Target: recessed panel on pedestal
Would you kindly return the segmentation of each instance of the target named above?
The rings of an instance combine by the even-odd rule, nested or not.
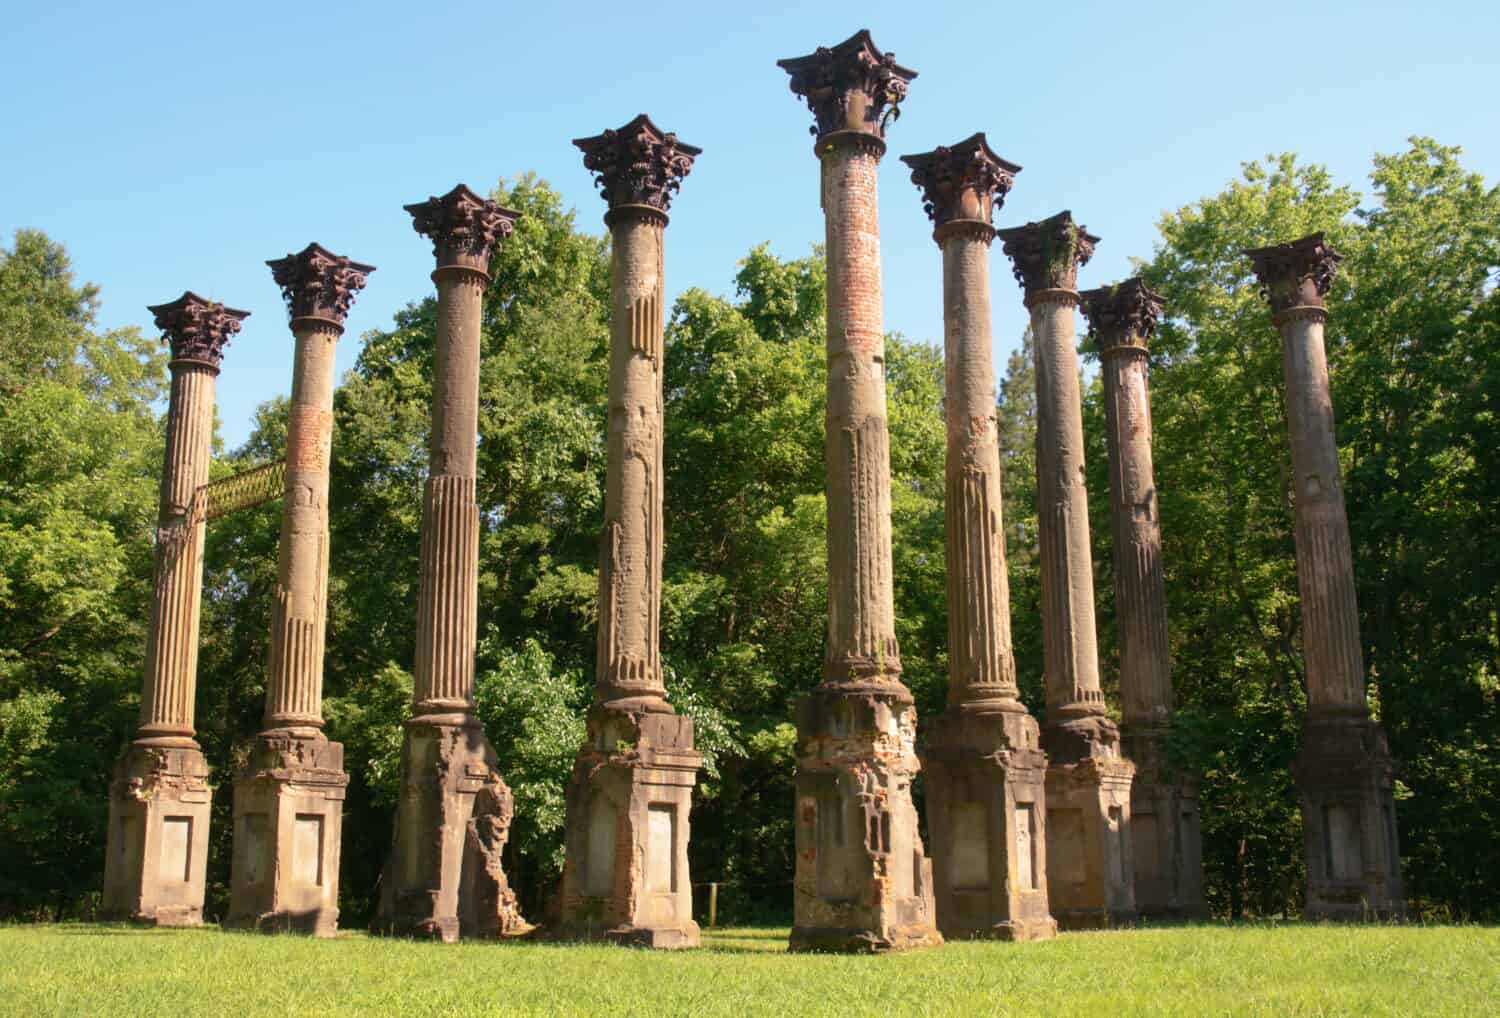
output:
[[[186,881],[190,878],[192,834],[192,816],[170,816],[162,818],[159,878],[164,881]]]
[[[953,830],[950,861],[953,888],[965,890],[975,890],[987,888],[990,882],[989,867],[989,840],[987,836],[987,819],[985,806],[981,803],[962,803],[953,807],[951,815]]]
[[[322,865],[323,855],[324,817],[314,814],[298,814],[295,819],[293,838],[293,879],[298,883],[319,887],[323,881]]]

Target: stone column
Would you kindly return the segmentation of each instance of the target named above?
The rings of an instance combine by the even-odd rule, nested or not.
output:
[[[480,526],[476,495],[481,316],[490,258],[520,216],[460,184],[444,196],[405,206],[418,233],[432,238],[436,263],[432,277],[438,289],[428,478],[423,501],[413,715],[405,724],[400,801],[391,857],[384,871],[374,931],[454,941],[461,937],[511,936],[529,931],[503,870],[501,855],[508,838],[514,803],[480,721],[472,715],[477,622],[477,586]]]
[[[154,595],[150,612],[139,732],[117,762],[110,791],[107,849],[101,916],[167,926],[196,925],[202,922],[211,795],[209,768],[194,735],[194,709],[202,579],[204,519],[196,494],[209,478],[216,383],[224,346],[248,315],[187,292],[175,302],[149,308],[171,348],[171,383],[155,552]]]
[[[1147,378],[1149,345],[1161,307],[1161,298],[1136,277],[1121,284],[1083,292],[1081,305],[1102,358],[1111,490],[1115,599],[1120,645],[1124,752],[1138,767],[1130,800],[1136,907],[1141,914],[1171,918],[1202,918],[1208,915],[1202,885],[1201,842],[1196,781],[1168,767],[1164,750],[1172,709],[1172,684],[1158,508],[1151,449],[1151,413]]]
[[[1085,485],[1082,409],[1073,313],[1081,298],[1075,288],[1077,268],[1091,257],[1097,239],[1078,226],[1066,211],[1045,220],[998,232],[1023,290],[1035,339],[1038,430],[1037,465],[1042,610],[1047,714],[1041,740],[1049,761],[1046,781],[1048,886],[1051,911],[1063,929],[1094,928],[1131,921],[1135,916],[1129,823],[1133,765],[1121,755],[1117,725],[1107,717],[1099,677],[1087,495]]]
[[[1247,251],[1281,335],[1292,462],[1296,549],[1309,706],[1294,769],[1301,800],[1308,879],[1305,913],[1308,918],[1400,917],[1405,909],[1393,793],[1394,765],[1382,727],[1369,716],[1348,523],[1345,509],[1324,340],[1325,296],[1341,258],[1319,232],[1292,242]]]
[[[290,930],[332,937],[337,928],[342,805],[348,778],[343,769],[342,746],[324,737],[321,708],[328,566],[328,490],[332,436],[335,347],[352,300],[374,267],[343,258],[314,243],[299,253],[267,262],[287,303],[295,347],[287,436],[285,492],[273,609],[264,724],[235,783],[233,857],[230,906],[224,925],[270,932]]]
[[[694,749],[692,721],[676,714],[666,698],[658,646],[663,545],[662,468],[663,241],[670,201],[701,151],[660,130],[643,114],[618,129],[575,141],[610,208],[604,217],[612,238],[609,410],[605,526],[601,542],[598,653],[593,704],[567,793],[566,852],[560,916],[552,934],[566,939],[601,939],[656,948],[696,947],[700,929],[693,920],[688,858],[690,800],[702,758]]]
[[[910,787],[920,767],[914,748],[917,718],[912,695],[904,686],[894,625],[889,460],[880,279],[877,167],[885,150],[884,129],[916,74],[877,48],[863,30],[837,46],[778,62],[814,114],[828,257],[826,461],[829,631],[822,683],[798,705],[793,950],[880,951],[941,943],[935,920],[932,872],[920,835]]]
[[[1039,727],[1019,699],[1011,639],[1011,619],[1004,536],[991,329],[989,267],[992,210],[1002,204],[1020,167],[995,155],[981,132],[953,146],[903,158],[923,196],[943,261],[947,440],[945,505],[949,648],[948,709],[929,725],[925,765],[938,927],[946,938],[1042,939],[1056,935],[1047,900],[1045,850],[1045,756],[1039,748]]]

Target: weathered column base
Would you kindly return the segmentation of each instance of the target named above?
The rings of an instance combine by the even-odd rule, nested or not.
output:
[[[1304,918],[1336,920],[1380,920],[1404,917],[1405,903],[1393,793],[1394,765],[1383,730],[1377,721],[1355,716],[1308,718],[1293,769],[1301,800],[1308,879]]]
[[[589,711],[587,740],[579,751],[567,793],[566,852],[558,921],[545,932],[547,939],[608,941],[632,946],[667,949],[699,947],[701,930],[693,918],[688,862],[689,822],[692,793],[703,757],[694,750],[692,719],[673,714],[628,712],[597,705]]]
[[[110,791],[108,843],[100,918],[161,926],[196,926],[202,923],[212,790],[208,781],[210,770],[200,749],[191,738],[154,740],[140,739],[128,746],[117,762]]]
[[[1137,918],[1133,889],[1133,869],[1130,830],[1131,787],[1135,773],[1134,763],[1120,755],[1118,728],[1104,717],[1093,715],[1049,725],[1043,738],[1049,761],[1046,779],[1046,843],[1049,904],[1061,930],[1099,929],[1132,924]]]
[[[331,938],[337,931],[342,808],[349,776],[343,771],[343,746],[322,736],[268,731],[258,736],[234,788],[234,832],[230,907],[223,926],[264,932],[296,932]]]
[[[941,944],[943,939],[937,928],[932,867],[921,840],[910,785],[920,766],[915,754],[916,712],[909,693],[898,683],[872,683],[862,688],[817,688],[798,707],[798,755],[794,897],[795,921],[788,948],[793,951],[874,953]]]
[[[402,760],[402,786],[393,851],[383,873],[380,906],[370,928],[373,933],[455,942],[460,938],[518,937],[533,929],[523,917],[500,862],[514,811],[511,793],[500,774],[496,757],[479,720],[464,714],[417,717],[407,721]]]
[[[1171,920],[1208,919],[1202,876],[1201,833],[1197,782],[1190,776],[1174,772],[1166,762],[1164,748],[1165,731],[1158,728],[1133,730],[1128,725],[1121,736],[1126,755],[1137,767],[1131,791],[1131,841],[1134,869],[1136,911],[1143,917]]]
[[[924,765],[931,836],[937,925],[945,939],[1041,940],[1056,936],[1057,925],[1049,911],[1046,871],[1046,755],[1040,750],[1038,723],[1014,700],[1007,707],[987,709],[981,704],[953,706],[930,724]]]

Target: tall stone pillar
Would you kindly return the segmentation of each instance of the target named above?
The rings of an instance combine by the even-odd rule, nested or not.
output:
[[[880,951],[941,943],[935,919],[932,869],[921,839],[910,787],[920,767],[915,751],[917,718],[912,695],[903,683],[894,620],[889,462],[880,278],[877,167],[886,149],[883,130],[917,73],[899,65],[862,31],[837,46],[777,62],[791,76],[791,90],[806,100],[816,120],[814,153],[819,157],[828,264],[826,458],[829,630],[822,683],[798,705],[793,950]]]
[[[321,711],[328,563],[328,490],[332,436],[335,347],[352,300],[374,267],[343,258],[314,243],[299,253],[267,262],[287,303],[296,344],[287,434],[285,493],[273,609],[264,724],[235,783],[233,851],[230,906],[224,925],[270,932],[291,930],[332,937],[337,928],[342,806],[349,776],[343,770],[342,745],[325,738]]]
[[[989,269],[992,211],[1002,204],[1020,167],[994,154],[981,132],[953,146],[903,158],[923,196],[943,261],[947,440],[945,517],[949,635],[948,708],[930,724],[924,760],[938,927],[946,938],[1042,939],[1055,935],[1056,925],[1048,909],[1045,852],[1045,754],[1040,750],[1038,726],[1019,699],[1011,637],[1011,616],[1004,537],[991,327]]]
[[[480,523],[476,495],[481,315],[490,259],[520,215],[459,185],[444,196],[405,206],[418,233],[432,238],[437,265],[432,275],[438,291],[428,478],[424,492],[420,552],[421,569],[412,717],[405,724],[400,798],[392,853],[384,872],[374,931],[444,940],[515,935],[529,931],[502,869],[501,854],[508,839],[514,801],[473,707]]]
[[[1038,430],[1037,466],[1043,637],[1047,715],[1041,738],[1049,762],[1046,780],[1048,886],[1051,911],[1063,929],[1094,928],[1131,921],[1135,915],[1129,822],[1133,764],[1121,755],[1118,726],[1106,716],[1099,675],[1087,495],[1085,485],[1082,409],[1073,313],[1080,300],[1075,281],[1078,267],[1091,257],[1097,239],[1075,224],[1067,211],[1044,220],[998,232],[1023,289],[1035,340]]]
[[[566,856],[556,937],[600,939],[656,948],[685,948],[699,945],[699,926],[693,921],[688,851],[692,790],[703,758],[695,751],[692,719],[677,715],[667,700],[658,648],[663,544],[662,460],[663,246],[669,203],[701,150],[659,130],[644,113],[617,130],[575,140],[609,207],[604,219],[612,236],[610,376],[605,527],[601,542],[598,653],[593,704],[567,792]]]
[[[1294,488],[1295,536],[1309,707],[1294,771],[1301,798],[1308,880],[1305,914],[1309,918],[1348,919],[1401,916],[1405,910],[1393,792],[1394,765],[1382,727],[1369,716],[1348,523],[1345,509],[1324,340],[1325,295],[1341,258],[1319,232],[1295,241],[1247,251],[1281,334]]]
[[[1082,308],[1102,357],[1111,493],[1115,600],[1120,643],[1124,752],[1138,767],[1131,794],[1131,823],[1136,905],[1142,915],[1176,918],[1206,917],[1201,860],[1201,840],[1196,781],[1169,768],[1164,753],[1172,710],[1172,684],[1158,506],[1151,450],[1152,427],[1148,383],[1148,344],[1161,309],[1161,299],[1137,277],[1123,283],[1082,293]]]
[[[194,735],[194,709],[202,579],[204,520],[195,494],[209,480],[216,380],[224,346],[249,314],[186,293],[174,302],[149,308],[171,349],[171,381],[155,550],[154,595],[150,610],[139,734],[116,763],[110,795],[102,916],[175,927],[202,922],[211,795],[209,768]]]

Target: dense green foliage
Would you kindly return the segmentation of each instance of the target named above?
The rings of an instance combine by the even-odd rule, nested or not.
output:
[[[1495,917],[1500,899],[1487,839],[1500,821],[1500,315],[1492,275],[1500,264],[1500,193],[1460,167],[1456,152],[1419,139],[1403,154],[1377,158],[1369,200],[1288,156],[1253,165],[1223,193],[1162,217],[1159,251],[1142,269],[1169,303],[1155,346],[1152,388],[1178,709],[1172,752],[1203,779],[1205,855],[1212,904],[1223,914],[1268,915],[1297,907],[1301,883],[1299,816],[1288,772],[1305,699],[1277,337],[1239,249],[1326,228],[1348,257],[1331,296],[1330,352],[1372,700],[1403,766],[1399,809],[1410,890],[1426,910]],[[707,762],[693,816],[693,879],[722,882],[721,916],[785,916],[790,898],[794,700],[819,678],[826,616],[823,479],[823,263],[820,251],[786,261],[758,247],[740,263],[732,297],[688,290],[671,310],[665,354],[667,542],[662,615],[663,652],[672,702],[694,718]],[[138,705],[165,361],[136,335],[92,328],[93,289],[74,284],[61,249],[37,233],[21,233],[0,262],[0,912],[84,911],[102,868],[105,786]],[[605,443],[608,253],[545,184],[529,177],[503,184],[496,197],[525,214],[495,264],[486,309],[480,407],[481,611],[476,702],[518,802],[507,867],[529,913],[539,915],[561,865],[562,795],[592,684]],[[370,333],[336,396],[326,714],[350,770],[341,889],[345,925],[367,918],[390,841],[401,732],[410,694],[435,307],[430,297],[407,305],[388,331]],[[209,531],[197,718],[201,740],[217,775],[208,912],[227,901],[230,780],[261,713],[280,507],[274,503],[214,521]],[[941,352],[894,335],[888,345],[896,594],[903,667],[925,717],[940,709],[945,679]],[[1016,659],[1024,695],[1041,710],[1032,363],[1027,336],[1005,369],[999,392]],[[1095,379],[1085,406],[1105,689],[1117,693],[1102,410]],[[247,444],[215,463],[216,476],[274,459],[284,445],[286,404],[266,403]],[[998,272],[996,301],[1016,299]]]
[[[229,1001],[243,1014],[450,1016],[454,1014],[661,1016],[819,1016],[825,1018],[912,1016],[1150,1015],[1161,1016],[1493,1015],[1500,1006],[1500,930],[1484,927],[1300,926],[1269,923],[1071,934],[1036,944],[969,942],[882,958],[787,954],[784,927],[706,930],[702,951],[646,952],[611,946],[466,942],[445,947],[351,934],[327,942],[214,931],[135,931],[75,925],[0,928],[0,1014],[180,1017],[223,1014]]]

